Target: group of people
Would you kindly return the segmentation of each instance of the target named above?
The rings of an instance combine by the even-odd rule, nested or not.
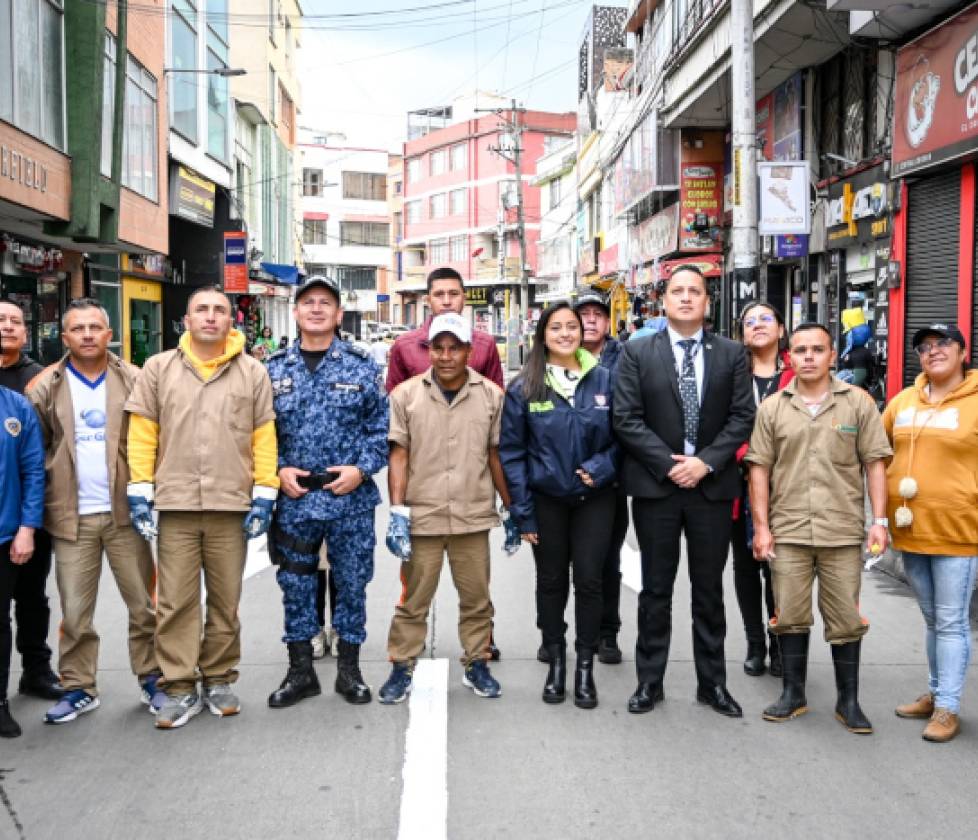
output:
[[[190,298],[179,348],[152,357],[140,372],[110,353],[108,314],[91,298],[71,302],[63,318],[64,359],[13,390],[0,387],[0,736],[20,734],[6,699],[11,648],[10,601],[17,604],[18,646],[25,658],[21,689],[56,700],[44,720],[63,724],[98,707],[97,636],[92,622],[103,551],[128,608],[131,663],[142,697],[162,730],[182,727],[205,707],[220,717],[239,713],[236,690],[241,639],[237,618],[248,539],[264,535],[282,594],[288,663],[285,678],[267,700],[280,709],[322,692],[313,663],[314,643],[323,637],[322,549],[325,547],[334,589],[331,630],[338,639],[335,691],[350,703],[367,703],[373,698],[360,670],[368,585],[374,574],[375,509],[381,501],[373,476],[388,466],[390,514],[385,544],[400,561],[402,592],[388,629],[387,648],[392,670],[379,691],[380,703],[405,700],[427,637],[427,621],[446,554],[461,608],[458,610],[464,684],[481,697],[496,698],[503,692],[488,663],[498,658],[490,596],[490,531],[501,523],[506,554],[529,543],[536,569],[537,658],[548,665],[541,698],[555,704],[569,693],[565,611],[573,591],[574,705],[589,710],[599,705],[594,663],[620,664],[620,554],[631,516],[641,551],[635,690],[626,706],[634,714],[651,712],[663,699],[672,625],[673,587],[686,537],[697,700],[726,717],[744,714],[727,687],[723,574],[732,547],[735,587],[748,641],[744,672],[782,676],[782,695],[762,713],[770,721],[787,721],[804,713],[814,578],[819,580],[818,602],[835,665],[838,719],[850,732],[872,732],[858,701],[860,643],[869,623],[858,609],[863,553],[880,555],[891,541],[902,553],[926,623],[929,689],[915,702],[897,707],[898,716],[928,719],[924,737],[948,741],[957,731],[963,681],[970,654],[968,606],[978,564],[978,512],[975,509],[978,372],[968,371],[965,340],[953,325],[935,323],[913,336],[924,373],[880,415],[865,392],[834,377],[832,336],[821,323],[798,324],[789,338],[778,310],[764,302],[741,312],[742,345],[703,328],[710,307],[707,280],[694,265],[677,268],[664,284],[664,321],[621,343],[608,335],[609,308],[595,293],[542,313],[522,372],[507,387],[492,336],[473,330],[465,318],[463,278],[444,267],[427,277],[431,317],[392,345],[384,384],[369,351],[339,339],[340,291],[334,281],[316,275],[297,288],[294,309],[299,338],[262,365],[245,352],[228,299],[216,288],[198,289]],[[45,644],[44,548],[49,533],[53,543],[62,616],[58,671],[53,673]],[[23,319],[13,304],[0,302],[3,371],[21,362]],[[874,522],[865,530],[865,491]],[[19,643],[35,627],[35,646]]]

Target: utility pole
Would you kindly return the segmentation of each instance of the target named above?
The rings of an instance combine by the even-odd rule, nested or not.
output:
[[[732,132],[733,220],[731,249],[733,257],[733,318],[737,317],[745,304],[758,296],[758,273],[759,255],[757,189],[757,156],[754,69],[753,0],[731,0],[731,26]]]

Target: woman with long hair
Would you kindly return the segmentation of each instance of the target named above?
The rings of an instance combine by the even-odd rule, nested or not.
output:
[[[536,565],[537,624],[542,633],[550,663],[543,694],[544,703],[561,703],[565,698],[566,667],[565,612],[573,574],[577,658],[574,685],[574,702],[579,708],[594,709],[598,701],[593,675],[593,661],[599,642],[602,602],[602,570],[614,517],[618,451],[612,432],[612,381],[609,371],[581,346],[583,327],[579,316],[568,302],[559,302],[545,310],[536,326],[534,343],[521,374],[510,384],[506,392],[499,451],[512,501],[509,511],[519,525],[524,541],[531,543]]]
[[[765,656],[769,653],[769,669],[772,676],[782,676],[780,652],[776,637],[768,631],[769,645],[765,640],[765,631],[774,612],[774,600],[769,563],[755,560],[750,545],[752,537],[746,478],[742,494],[735,507],[731,539],[733,554],[733,570],[736,595],[744,625],[748,648],[743,668],[750,677],[765,674]],[[749,353],[754,396],[756,405],[772,394],[784,388],[794,376],[785,348],[786,334],[784,320],[778,309],[769,303],[758,301],[747,305],[741,314],[742,340]],[[747,449],[746,442],[738,453],[738,460],[742,459]]]

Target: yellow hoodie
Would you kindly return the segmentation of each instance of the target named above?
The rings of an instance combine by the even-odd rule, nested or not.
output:
[[[888,499],[887,507],[893,544],[899,550],[925,554],[970,556],[978,554],[978,369],[966,372],[965,380],[945,398],[937,414],[923,391],[928,379],[921,373],[912,387],[902,390],[888,405],[883,415],[883,423],[895,451],[887,471]],[[918,487],[917,495],[906,503],[914,514],[910,527],[895,527],[895,509],[905,502],[898,493],[900,480],[909,474],[914,478]],[[911,429],[917,432],[913,464],[909,465]]]
[[[154,478],[159,435],[159,424],[133,412],[130,416],[128,448],[131,481],[152,483]],[[277,442],[274,421],[269,421],[252,432],[253,475],[255,484],[277,489],[280,485],[277,473]],[[203,380],[208,381],[218,369],[245,349],[245,336],[236,329],[231,329],[227,337],[223,353],[213,359],[204,361],[196,357],[192,351],[189,331],[182,334],[179,343],[179,348]]]

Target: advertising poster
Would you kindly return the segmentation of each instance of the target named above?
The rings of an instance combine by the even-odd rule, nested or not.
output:
[[[758,231],[760,235],[791,234],[806,234],[810,232],[810,216],[808,208],[809,172],[807,161],[793,162],[763,162],[758,164],[759,194],[759,216]]]
[[[249,284],[247,258],[247,233],[236,231],[226,231],[224,235],[224,292],[232,294],[249,294]]]

